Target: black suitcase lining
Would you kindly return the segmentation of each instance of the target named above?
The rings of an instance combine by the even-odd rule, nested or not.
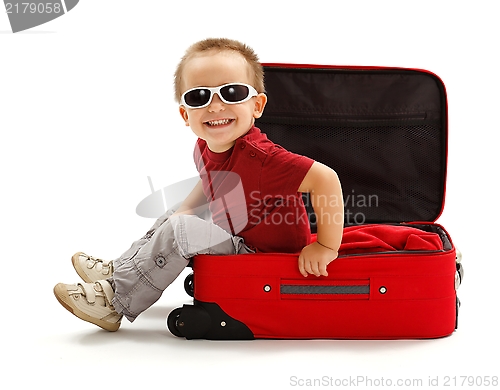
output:
[[[273,141],[293,152],[304,155],[331,167],[337,172],[343,187],[346,226],[359,224],[422,221],[435,221],[439,216],[442,209],[445,189],[447,141],[446,105],[443,87],[430,75],[412,71],[355,71],[343,70],[266,68],[266,87],[269,100],[263,115],[255,124]],[[303,197],[311,220],[311,228],[315,231],[314,215],[307,194]]]

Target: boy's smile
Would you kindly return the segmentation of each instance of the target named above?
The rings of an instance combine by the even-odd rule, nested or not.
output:
[[[205,124],[212,127],[213,126],[222,126],[227,125],[233,122],[235,120],[233,119],[218,119],[220,120],[206,121]]]
[[[237,139],[247,133],[254,123],[254,119],[261,116],[267,100],[266,96],[261,93],[242,103],[232,104],[227,104],[223,102],[218,94],[214,93],[211,101],[207,106],[200,108],[189,108],[181,105],[179,109],[181,115],[186,123],[198,137],[205,140],[210,150],[214,152],[222,152],[231,148]],[[251,84],[250,69],[244,57],[237,53],[230,51],[217,52],[212,51],[196,55],[186,63],[183,73],[183,91],[198,87],[205,87],[212,88],[231,83],[240,83]]]

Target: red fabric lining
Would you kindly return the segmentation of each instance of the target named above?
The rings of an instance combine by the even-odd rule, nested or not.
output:
[[[443,244],[438,234],[424,231],[419,229],[405,226],[383,225],[373,225],[353,226],[344,228],[342,243],[339,250],[339,255],[345,255],[359,253],[379,252],[405,250],[408,251],[424,251],[443,250]]]

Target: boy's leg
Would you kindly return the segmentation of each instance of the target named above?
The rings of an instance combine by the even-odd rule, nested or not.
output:
[[[103,260],[86,254],[82,252],[75,253],[72,257],[72,264],[78,274],[85,282],[90,283],[105,279],[111,278],[114,271],[114,261],[125,259],[132,257],[142,246],[148,242],[158,227],[162,225],[174,212],[174,210],[170,209],[155,221],[154,225],[152,226],[144,236],[132,243],[131,247],[121,255],[119,259],[112,261]]]
[[[61,283],[57,284],[54,288],[54,294],[62,306],[79,318],[97,325],[109,331],[116,331],[119,327],[121,322],[122,314],[117,313],[111,302],[115,294],[112,287],[113,283],[112,275],[114,270],[114,263],[91,257],[78,251],[72,258],[73,265],[79,275],[86,283],[65,284]],[[133,257],[143,245],[147,244],[156,230],[173,214],[174,210],[169,210],[164,215],[159,218],[145,236],[134,242],[131,246],[118,260],[122,260]]]
[[[114,270],[114,262],[93,257],[82,252],[77,252],[72,257],[72,264],[76,271],[83,281],[90,283],[105,279],[111,278]],[[174,213],[175,208],[169,210],[156,220],[155,223],[144,236],[132,243],[131,247],[115,261],[132,257],[139,249],[143,245],[148,242],[151,237],[157,229],[160,226]],[[211,221],[211,216],[208,210],[199,215],[199,217],[208,221]]]
[[[249,253],[241,238],[232,236],[224,230],[210,222],[191,215],[178,215],[160,224],[150,237],[146,237],[148,241],[138,248],[135,253],[129,253],[114,262],[113,284],[115,295],[112,301],[116,311],[126,316],[130,321],[134,321],[137,316],[159,299],[162,293],[175,278],[181,273],[188,263],[190,258],[198,254],[224,254]]]
[[[175,279],[188,263],[189,259],[197,254],[224,254],[249,253],[253,251],[245,246],[242,238],[232,236],[211,222],[194,216],[178,216],[166,223],[172,212],[167,212],[163,217],[158,219],[146,235],[132,244],[131,248],[118,259],[113,262],[114,271],[112,277],[108,279],[70,285],[60,283],[54,289],[55,296],[63,306],[78,317],[113,332],[119,328],[122,314],[132,321],[142,312],[158,300],[165,288]]]

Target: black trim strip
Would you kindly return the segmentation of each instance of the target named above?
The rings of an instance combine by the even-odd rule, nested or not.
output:
[[[341,285],[335,285],[327,286],[323,285],[319,286],[315,285],[281,285],[280,290],[280,294],[292,294],[296,295],[301,294],[314,294],[318,295],[335,294],[370,294],[370,285],[351,285],[347,286]]]

